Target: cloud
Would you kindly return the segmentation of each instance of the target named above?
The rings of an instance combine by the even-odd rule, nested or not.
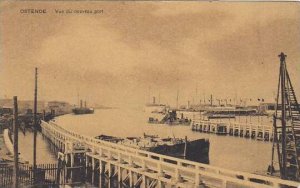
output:
[[[156,95],[160,92],[164,100],[174,104],[177,89],[179,89],[182,102],[189,100],[195,95],[195,89],[197,85],[200,93],[213,94],[222,97],[233,96],[237,93],[244,97],[267,96],[272,97],[277,80],[278,66],[277,54],[284,50],[288,55],[288,65],[298,93],[300,92],[299,84],[299,67],[297,63],[300,59],[299,52],[299,31],[300,5],[293,3],[241,3],[177,2],[79,2],[58,2],[54,4],[49,2],[19,2],[1,3],[1,50],[1,72],[0,77],[1,91],[0,96],[8,96],[17,95],[23,98],[32,98],[33,86],[33,71],[35,66],[39,67],[40,75],[40,97],[44,99],[58,99],[76,102],[78,91],[83,98],[88,98],[92,101],[104,103],[127,104],[144,104],[147,97],[149,85],[152,89],[152,93]],[[54,13],[54,9],[104,9],[104,15],[59,15]],[[47,7],[48,13],[44,15],[22,15],[17,12],[25,6],[35,8]]]

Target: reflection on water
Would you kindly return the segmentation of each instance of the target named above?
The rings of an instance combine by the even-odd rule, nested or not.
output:
[[[210,141],[210,165],[236,170],[250,172],[261,172],[266,171],[271,159],[271,151],[272,143],[252,140],[243,138],[239,138],[228,136],[218,136],[213,134],[209,134],[196,132],[192,132],[189,126],[172,126],[153,124],[148,124],[147,121],[149,117],[149,114],[142,111],[126,109],[111,109],[109,110],[96,110],[95,114],[79,115],[75,115],[71,114],[59,117],[55,120],[58,124],[68,129],[72,130],[81,134],[94,137],[103,134],[121,137],[136,136],[141,136],[145,133],[158,135],[162,137],[181,137],[188,136],[189,139],[208,138]],[[261,121],[255,117],[250,120],[244,117],[235,120],[239,121],[250,121],[253,123]],[[270,120],[264,119],[266,123]],[[189,114],[191,119],[193,115]]]
[[[30,164],[34,163],[33,162],[33,132],[27,131],[24,133],[19,131],[19,150],[21,162],[25,162],[26,160]],[[37,164],[39,164],[52,163],[52,164],[57,162],[54,153],[50,151],[49,143],[45,141],[45,139],[39,132],[37,135]]]

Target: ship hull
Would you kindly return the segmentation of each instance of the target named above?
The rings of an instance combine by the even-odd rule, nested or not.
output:
[[[198,139],[191,141],[187,141],[187,145],[185,142],[177,143],[170,145],[164,144],[151,147],[141,147],[140,149],[155,153],[169,156],[179,158],[185,159],[193,161],[202,163],[209,164],[209,149],[210,145],[209,140],[203,139]],[[119,143],[124,144],[123,140],[127,140],[125,139],[106,135],[101,135],[94,138],[115,143]],[[135,146],[137,145],[132,145]]]
[[[210,145],[208,140],[203,139],[200,139],[196,140],[187,142],[185,150],[185,143],[182,143],[169,146],[170,145],[163,145],[151,148],[148,151],[156,153],[170,156],[174,157],[181,158],[197,162],[209,164],[209,147]]]
[[[75,115],[88,114],[93,114],[94,112],[94,110],[93,109],[83,108],[79,109],[81,108],[75,108],[77,109],[73,109],[72,111]]]

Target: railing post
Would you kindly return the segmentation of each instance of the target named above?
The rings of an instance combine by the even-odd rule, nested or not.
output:
[[[198,172],[196,172],[195,175],[195,188],[198,188],[200,183],[200,176]]]
[[[164,175],[164,173],[161,166],[163,164],[161,164],[163,160],[161,157],[160,159],[157,165],[158,165],[158,175],[157,173],[158,177],[163,177]]]
[[[132,157],[133,156],[129,155],[129,163],[128,161],[129,166],[132,166],[133,164]]]
[[[143,171],[147,171],[147,167],[144,159],[142,161],[142,165],[141,170]]]
[[[222,181],[222,188],[226,188],[227,186],[227,181],[228,180],[224,179]]]
[[[120,166],[118,166],[118,182],[120,183],[122,180],[122,171]]]
[[[104,174],[103,173],[105,169],[105,167],[102,160],[100,158],[99,163],[100,174]]]
[[[133,187],[133,175],[131,170],[128,170],[129,176],[129,186],[132,187]]]
[[[86,165],[85,163],[85,172],[87,175],[88,171],[89,163],[89,159],[87,155],[85,155],[85,159],[86,157],[85,161]]]
[[[180,161],[179,163],[178,161],[178,165],[174,168],[176,168],[175,171],[175,175],[174,179],[175,177],[175,182],[182,182],[182,178],[180,174],[180,169],[178,168],[182,166]]]
[[[111,178],[112,176],[112,166],[110,162],[107,162],[108,168],[108,177]]]
[[[118,161],[120,165],[123,161],[121,157],[122,157],[121,153],[118,153]]]
[[[141,186],[139,187],[143,188],[147,188],[146,185],[146,176],[142,174],[142,179]]]
[[[74,167],[74,155],[73,150],[70,154],[71,162],[71,167]]]
[[[92,170],[94,173],[95,167],[95,159],[92,155],[91,160],[92,158]]]
[[[99,151],[99,156],[102,157],[103,153],[102,148],[100,148]]]

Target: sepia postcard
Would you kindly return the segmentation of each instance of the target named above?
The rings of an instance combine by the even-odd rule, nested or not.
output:
[[[29,187],[35,188],[44,187],[159,188],[270,188],[300,188],[300,80],[300,3],[296,1],[16,1],[1,0],[0,5],[0,187],[8,188]]]

